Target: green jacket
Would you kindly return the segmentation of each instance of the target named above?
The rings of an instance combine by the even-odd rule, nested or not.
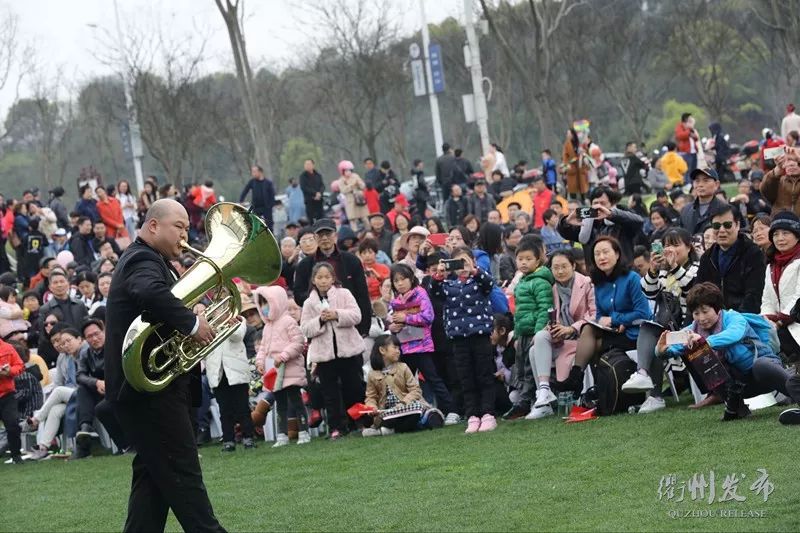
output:
[[[554,304],[552,287],[555,281],[551,272],[546,266],[541,266],[533,272],[527,274],[519,282],[514,291],[516,309],[515,314],[515,336],[532,336],[546,327],[548,320],[548,310],[552,308]]]

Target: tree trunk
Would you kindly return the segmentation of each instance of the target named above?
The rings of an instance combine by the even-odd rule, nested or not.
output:
[[[239,22],[238,11],[239,6],[237,1],[226,0],[226,6],[221,5],[223,0],[214,0],[226,24],[236,67],[237,76],[242,104],[253,144],[256,158],[255,164],[260,165],[264,170],[265,175],[272,177],[271,165],[267,140],[262,124],[263,117],[254,92],[252,78],[252,73],[246,51],[245,43]],[[275,175],[274,179],[276,188],[279,188],[279,177]]]

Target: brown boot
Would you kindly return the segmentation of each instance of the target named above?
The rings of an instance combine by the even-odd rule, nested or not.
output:
[[[251,417],[253,424],[257,427],[261,427],[265,424],[267,415],[271,408],[270,404],[266,400],[262,399],[256,405],[254,409],[251,413]]]
[[[289,418],[287,422],[287,434],[290,440],[297,440],[299,431],[299,422],[297,418]]]
[[[722,398],[715,393],[709,393],[704,399],[699,402],[692,404],[687,407],[690,409],[699,409],[713,405],[719,404],[723,403]]]

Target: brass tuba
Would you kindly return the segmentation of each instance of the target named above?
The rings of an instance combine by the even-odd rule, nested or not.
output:
[[[178,333],[162,324],[152,324],[146,320],[146,315],[141,315],[134,320],[127,331],[123,344],[123,369],[128,382],[139,392],[156,392],[161,390],[180,374],[187,372],[209,354],[240,326],[241,298],[232,278],[239,277],[248,282],[262,285],[271,283],[279,276],[281,269],[281,254],[275,238],[260,218],[238,204],[222,202],[211,207],[206,215],[205,224],[209,244],[204,253],[200,252],[183,243],[184,248],[198,256],[198,260],[173,287],[170,292],[190,308],[210,290],[214,290],[213,301],[203,313],[215,334],[214,340],[204,347],[189,336]]]

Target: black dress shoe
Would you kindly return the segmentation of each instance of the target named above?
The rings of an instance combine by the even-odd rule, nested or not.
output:
[[[791,408],[781,412],[778,419],[781,424],[788,425],[796,425],[800,424],[800,408]]]
[[[574,397],[575,398],[579,398],[583,389],[585,371],[578,366],[573,366],[571,369],[567,379],[562,382],[556,382],[556,389],[561,392],[572,392]]]
[[[207,444],[212,441],[210,434],[210,429],[206,428],[198,431],[196,438],[196,442],[197,446],[201,446]]]

